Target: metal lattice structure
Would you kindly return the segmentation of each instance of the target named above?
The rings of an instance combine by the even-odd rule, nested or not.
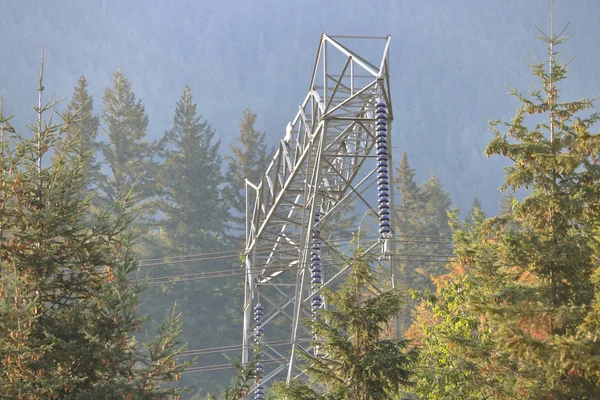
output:
[[[392,286],[396,285],[390,256],[392,252],[390,203],[394,202],[391,180],[391,123],[393,118],[390,92],[388,51],[391,37],[364,37],[330,36],[323,34],[320,41],[308,93],[280,143],[272,162],[258,185],[247,182],[246,271],[242,363],[249,362],[252,341],[259,335],[263,346],[261,358],[258,398],[262,398],[262,385],[286,372],[288,381],[302,374],[296,363],[299,350],[308,350],[312,335],[302,322],[303,318],[314,318],[322,307],[326,307],[319,294],[323,286],[333,287],[349,268],[331,250],[329,258],[323,256],[323,250],[332,239],[326,230],[328,220],[332,221],[350,205],[355,205],[374,216],[378,237],[367,251],[377,252],[391,273]],[[375,60],[359,55],[350,49],[355,42],[377,54]],[[255,327],[253,310],[259,302],[261,314]]]

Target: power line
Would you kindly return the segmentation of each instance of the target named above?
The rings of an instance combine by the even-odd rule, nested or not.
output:
[[[405,261],[417,261],[424,258],[428,259],[431,258],[455,258],[456,256],[452,254],[446,254],[442,255],[436,254],[397,254],[392,257],[392,260]],[[179,274],[160,277],[150,277],[149,280],[154,280],[166,278],[172,276],[177,277],[181,277],[201,275],[207,275],[225,273],[238,273],[244,274],[246,273],[245,269],[239,268],[227,269],[185,274]],[[304,266],[310,265],[310,261],[305,263],[295,263],[293,267],[282,265],[277,265],[268,267],[264,267],[261,271],[266,271],[273,270],[277,271],[281,269],[287,270],[300,269]],[[340,258],[335,261],[335,264],[339,264],[340,262],[345,263],[351,259],[347,258]],[[329,266],[334,263],[329,262]]]
[[[200,253],[188,255],[148,259],[140,260],[140,267],[145,267],[171,264],[189,262],[239,257],[244,256],[244,250],[230,250],[225,251],[206,253]],[[420,235],[398,235],[393,241],[397,242],[414,243],[446,243],[451,244],[452,236]],[[258,251],[266,254],[272,251],[280,251],[274,248],[277,246],[275,245],[257,248],[253,250]],[[322,240],[327,244],[352,241],[353,237],[348,239]],[[445,240],[403,240],[398,238],[410,238],[441,239],[447,239]],[[360,237],[363,239],[374,239],[379,238],[376,236]],[[294,247],[299,250],[307,245],[299,245]],[[289,245],[285,242],[280,242],[281,245]],[[281,250],[284,251],[293,251],[291,250]]]
[[[172,283],[177,283],[210,279],[243,276],[247,274],[247,271],[238,268],[234,269],[213,271],[195,273],[171,275],[159,277],[152,277],[148,279],[148,285],[154,285]],[[392,257],[392,260],[408,262],[433,262],[446,263],[456,258],[454,255],[439,255],[417,254],[408,254],[406,255],[399,255]],[[294,267],[279,266],[267,267],[260,269],[260,275],[268,272],[289,271],[299,271],[311,263],[305,263],[304,266],[296,264]],[[338,266],[347,264],[348,260],[340,260],[325,264],[325,266]]]
[[[140,260],[140,263],[153,263],[151,264],[145,264],[142,266],[147,266],[151,265],[155,262],[162,261],[168,263],[179,259],[183,259],[195,257],[210,256],[221,255],[240,256],[244,254],[245,249],[238,250],[232,250],[216,252],[208,253],[200,253],[188,255],[178,256],[171,256],[159,258]],[[272,250],[276,246],[275,244],[271,246],[266,246],[253,249],[254,250],[265,251]],[[329,242],[344,242],[352,240],[352,238],[347,239],[337,239]],[[300,236],[296,237],[294,236],[287,236],[288,239],[295,239],[299,240],[302,238]],[[288,245],[288,242],[280,242],[279,245]]]
[[[214,365],[194,367],[189,368],[182,373],[182,374],[202,372],[209,372],[223,370],[228,369],[232,369],[235,367],[230,364],[220,364],[218,365]],[[261,361],[261,364],[266,365],[272,364],[276,364],[287,361],[287,358],[275,358],[273,359]]]
[[[195,262],[213,261],[215,260],[237,258],[244,256],[242,252],[219,256],[211,257],[202,257],[199,253],[199,257],[187,259],[170,261],[170,260],[163,262],[158,262],[140,265],[140,267],[145,267],[168,266],[175,264],[183,264]],[[254,254],[260,256],[285,253],[292,253],[302,249],[303,247],[299,246],[295,248],[285,249],[271,249],[267,251],[260,251]],[[393,240],[394,242],[399,243],[426,244],[452,244],[452,241],[432,241],[410,240]],[[323,243],[324,247],[334,248],[331,241],[328,243]]]
[[[220,270],[195,273],[171,275],[159,277],[150,277],[149,280],[157,280],[172,277],[183,277],[201,275],[223,274],[231,273],[238,274],[236,273],[244,274],[246,273],[245,269],[239,268],[234,269]],[[426,259],[433,258],[437,259],[442,258],[455,258],[456,256],[451,254],[447,255],[423,254],[400,254],[392,257],[392,260],[405,261],[418,261],[421,259]],[[310,265],[310,261],[305,263],[296,263],[294,267],[284,266],[282,265],[259,268],[260,272],[264,272],[284,270],[299,270],[306,266]],[[331,266],[340,264],[344,264],[350,259],[339,259],[336,261],[325,264]]]
[[[179,356],[193,356],[209,354],[220,352],[226,352],[242,350],[244,345],[239,345],[234,345],[206,348],[187,350],[179,354]],[[265,341],[261,344],[265,347],[278,347],[293,344],[288,340],[280,340],[278,341]],[[299,340],[298,343],[308,343],[314,341],[311,339],[304,340]]]

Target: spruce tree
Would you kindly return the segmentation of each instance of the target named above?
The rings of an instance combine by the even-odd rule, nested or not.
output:
[[[198,115],[191,90],[186,86],[176,108],[172,128],[166,132],[161,142],[161,156],[164,160],[160,168],[159,180],[162,192],[159,204],[164,217],[161,223],[169,248],[177,255],[187,255],[192,250],[209,252],[222,246],[228,225],[229,215],[222,193],[224,179],[221,169],[222,160],[219,154],[220,140],[215,140],[215,131]]]
[[[249,109],[244,109],[239,125],[238,146],[231,145],[229,146],[234,155],[225,157],[229,162],[226,176],[227,182],[227,196],[233,210],[233,215],[232,219],[242,228],[246,212],[245,201],[245,181],[246,179],[255,184],[259,183],[271,160],[272,156],[272,150],[269,150],[265,140],[265,132],[256,131],[255,124],[258,115]]]
[[[473,277],[472,267],[461,258],[447,265],[448,273],[433,279],[435,290],[432,294],[427,288],[421,292],[413,292],[413,297],[420,302],[415,306],[412,323],[405,336],[419,349],[419,359],[416,368],[415,385],[409,389],[409,393],[420,399],[433,400],[451,398],[470,400],[493,398],[512,398],[513,365],[506,352],[499,351],[490,358],[491,349],[496,350],[497,342],[488,329],[480,324],[481,313],[474,309],[472,302],[489,294],[486,287]],[[451,224],[455,233],[455,250],[458,254],[467,253],[473,242],[479,240],[480,236],[486,229],[485,215],[476,208],[468,214],[465,222],[459,223],[456,210],[452,213]]]
[[[473,224],[474,222],[471,217],[479,212],[482,212],[483,208],[481,202],[476,196],[473,201],[469,206],[469,209],[465,218],[465,222]],[[501,204],[508,200],[507,199],[505,195],[501,200]]]
[[[401,390],[411,385],[412,365],[416,355],[414,349],[409,349],[407,340],[388,339],[384,337],[385,329],[402,308],[403,294],[396,288],[376,296],[367,296],[368,289],[373,287],[375,280],[369,255],[359,247],[354,253],[349,263],[350,273],[337,291],[326,288],[323,295],[329,308],[321,311],[318,318],[307,321],[318,340],[312,345],[318,349],[318,354],[304,353],[306,370],[314,384],[308,385],[295,382],[288,386],[281,384],[276,385],[273,390],[277,398],[300,400],[322,399],[361,400],[389,399],[399,395]]]
[[[438,276],[446,271],[443,262],[452,252],[452,245],[450,239],[452,232],[449,225],[449,221],[448,213],[452,208],[452,202],[448,193],[442,186],[438,178],[433,174],[431,174],[429,180],[423,183],[419,188],[424,208],[422,212],[421,220],[423,225],[419,234],[424,236],[421,243],[422,249],[419,254],[431,257],[432,261],[429,266],[428,270],[429,278],[432,276]],[[428,278],[425,287],[431,287],[431,282]]]
[[[582,323],[570,338],[566,338],[557,346],[562,356],[566,359],[571,360],[573,367],[572,371],[600,382],[600,224],[595,229],[590,242],[590,246],[593,251],[592,259],[596,267],[592,275],[592,282],[596,288],[593,299]]]
[[[452,203],[449,194],[443,188],[438,178],[433,174],[431,174],[429,180],[422,184],[419,188],[424,208],[422,215],[423,229],[422,234],[433,236],[446,236],[451,234],[448,224],[448,219],[447,212],[452,208]]]
[[[515,196],[514,194],[510,192],[506,192],[500,199],[498,207],[498,215],[512,215],[513,203]]]
[[[123,201],[133,189],[138,204],[142,205],[156,193],[153,181],[155,169],[153,159],[155,151],[155,145],[147,140],[148,118],[141,100],[137,100],[129,81],[123,72],[119,68],[114,74],[112,88],[107,87],[104,92],[102,118],[109,141],[102,143],[101,148],[104,161],[109,167],[110,174],[102,177],[99,186],[102,196],[108,204],[118,201]]]
[[[396,170],[395,180],[398,197],[398,202],[396,206],[398,222],[397,227],[397,266],[401,286],[408,290],[421,290],[432,287],[431,277],[439,275],[444,272],[443,258],[451,252],[450,232],[447,213],[452,206],[450,198],[437,178],[432,174],[429,180],[419,185],[415,182],[415,169],[410,166],[408,156],[404,152],[400,166]],[[410,326],[411,314],[415,304],[410,298],[403,311],[400,326],[402,333]]]
[[[423,279],[427,279],[428,275],[425,269],[421,268],[420,263],[411,262],[405,255],[418,253],[419,247],[413,237],[421,233],[421,220],[423,207],[418,187],[415,181],[415,169],[410,166],[407,154],[403,153],[401,162],[395,171],[396,189],[398,202],[396,206],[397,213],[393,216],[397,218],[395,225],[398,239],[396,250],[399,257],[396,264],[400,284],[405,290],[421,288]],[[409,298],[399,318],[399,335],[409,328],[411,314],[414,304]],[[419,272],[423,272],[425,276],[419,277]],[[382,278],[384,282],[388,279],[387,275]]]
[[[421,209],[419,190],[415,181],[415,169],[410,166],[407,153],[403,152],[401,163],[395,171],[396,189],[399,199],[397,207],[399,219],[398,224],[399,233],[404,234],[409,234],[419,230],[419,218],[421,215],[420,209]]]
[[[222,160],[219,154],[220,142],[210,124],[199,115],[192,91],[186,86],[175,108],[172,128],[166,131],[159,144],[159,156],[163,160],[158,170],[157,182],[160,189],[160,197],[157,203],[161,218],[157,221],[158,231],[151,233],[151,248],[148,252],[152,258],[164,257],[161,265],[152,268],[152,277],[201,274],[212,271],[230,270],[236,267],[236,259],[217,257],[207,262],[198,261],[192,255],[227,251],[229,247],[228,229],[230,220],[227,205],[223,198],[224,177],[221,171]],[[239,341],[239,330],[234,329],[242,294],[232,278],[200,279],[196,276],[191,282],[179,281],[152,286],[143,298],[142,307],[154,316],[164,315],[175,301],[180,306],[186,318],[184,336],[190,347],[199,348],[223,346]],[[200,380],[192,381],[192,376],[187,377],[187,382],[193,383],[205,396],[207,390],[214,391],[223,380],[223,371],[203,373]],[[203,355],[203,363],[221,364],[225,361],[220,353]],[[169,258],[186,256],[172,263]]]
[[[133,241],[130,227],[129,198],[122,201],[123,210],[117,216],[110,210],[101,214],[91,227],[86,218],[92,196],[85,196],[91,156],[89,152],[80,152],[73,141],[64,141],[62,150],[50,159],[54,144],[80,117],[75,113],[66,113],[63,123],[57,123],[58,116],[43,117],[55,109],[56,102],[43,102],[42,74],[40,78],[37,122],[30,126],[34,134],[33,140],[14,133],[9,147],[5,137],[6,121],[0,110],[0,130],[2,134],[0,161],[0,261],[2,268],[0,281],[0,397],[8,399],[107,399],[178,399],[181,391],[168,382],[178,380],[187,363],[177,364],[177,356],[183,350],[178,341],[180,322],[175,314],[159,327],[156,337],[140,349],[132,335],[144,320],[136,311],[138,296],[142,288],[141,284],[130,279],[130,274],[138,265],[132,250]]]
[[[58,139],[55,147],[57,154],[65,153],[67,149],[76,154],[83,154],[89,152],[89,163],[86,167],[85,173],[88,181],[85,187],[91,190],[97,185],[99,170],[99,165],[96,154],[98,149],[97,137],[99,126],[99,117],[93,114],[93,98],[89,94],[87,90],[88,83],[83,75],[78,78],[77,85],[74,89],[72,98],[67,107],[66,113],[73,115],[77,115],[77,119],[72,121],[70,125],[66,128],[64,134]]]
[[[593,235],[598,225],[600,202],[598,195],[600,191],[600,139],[590,131],[600,116],[586,111],[593,107],[592,99],[560,102],[558,85],[566,78],[567,66],[561,62],[557,47],[566,40],[561,34],[548,36],[540,32],[538,37],[548,44],[549,61],[533,61],[530,68],[540,83],[525,96],[513,88],[511,92],[521,103],[513,120],[502,125],[497,120],[490,124],[495,137],[486,148],[486,155],[503,155],[512,162],[506,169],[505,190],[528,189],[528,194],[521,202],[513,198],[511,206],[496,217],[475,222],[476,229],[459,228],[455,234],[456,265],[463,274],[464,280],[451,280],[452,292],[443,291],[438,285],[437,304],[447,304],[456,300],[456,293],[462,293],[461,310],[455,317],[469,318],[470,341],[453,334],[442,326],[431,325],[424,331],[423,342],[440,341],[460,359],[471,359],[475,368],[470,370],[493,379],[484,385],[465,376],[457,376],[456,386],[473,390],[484,388],[493,398],[514,398],[594,399],[600,397],[600,383],[597,372],[590,368],[598,354],[597,329],[589,322],[595,318],[594,279],[596,264]],[[437,390],[443,390],[444,380],[432,378],[428,383]]]
[[[534,61],[531,65],[532,73],[539,78],[539,85],[526,96],[513,89],[512,94],[522,103],[513,120],[506,124],[506,132],[501,132],[497,123],[491,124],[495,137],[486,150],[486,155],[504,155],[514,162],[507,168],[505,188],[516,189],[523,187],[532,190],[528,197],[514,205],[511,224],[503,224],[507,218],[495,220],[491,234],[497,238],[498,243],[487,247],[495,250],[499,257],[499,269],[487,274],[493,281],[492,301],[484,308],[501,344],[508,347],[523,362],[544,365],[543,387],[534,389],[543,396],[562,396],[586,399],[600,397],[600,380],[588,377],[574,366],[575,360],[559,351],[561,343],[574,335],[585,316],[593,298],[593,284],[591,277],[594,267],[590,238],[599,217],[600,167],[596,164],[600,157],[600,143],[589,131],[599,118],[597,112],[590,115],[584,111],[593,107],[592,101],[586,98],[576,101],[559,102],[559,84],[566,78],[567,66],[561,60],[558,48],[568,37],[552,34],[548,36],[541,32],[537,37],[548,44],[548,61]],[[532,124],[527,121],[529,115],[536,115]]]

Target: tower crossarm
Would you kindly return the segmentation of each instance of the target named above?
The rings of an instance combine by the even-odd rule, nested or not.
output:
[[[387,92],[387,71],[386,67],[389,37],[385,38],[384,54],[378,66],[365,60],[332,37],[324,34],[321,40],[309,91],[292,122],[288,123],[285,136],[280,142],[273,159],[252,196],[251,203],[253,207],[249,223],[246,251],[249,255],[253,248],[271,246],[274,253],[262,266],[271,267],[276,260],[276,252],[292,246],[299,250],[299,244],[280,238],[287,233],[295,232],[305,219],[302,210],[311,200],[310,196],[322,196],[323,219],[327,219],[327,211],[335,208],[337,204],[351,188],[350,182],[354,179],[375,143],[374,130],[375,116],[373,112],[374,100],[378,96],[389,99]],[[332,63],[326,57],[333,58],[331,51],[337,50],[336,61],[344,59],[341,71],[337,74],[328,73]],[[320,157],[324,159],[318,182],[309,182],[314,173],[315,161]],[[323,135],[323,150],[318,154],[318,145]],[[326,48],[327,43],[331,45],[328,54]]]

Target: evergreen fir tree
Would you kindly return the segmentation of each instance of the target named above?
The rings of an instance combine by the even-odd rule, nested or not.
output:
[[[419,218],[421,215],[420,209],[421,209],[419,190],[415,181],[415,169],[410,167],[407,154],[403,152],[401,163],[395,172],[396,190],[400,201],[397,206],[399,219],[398,224],[398,229],[400,234],[410,234],[419,230]]]
[[[116,201],[123,201],[133,189],[138,203],[142,205],[156,193],[153,181],[154,167],[153,156],[155,152],[155,145],[146,139],[147,134],[148,120],[142,101],[137,100],[132,90],[130,82],[119,68],[114,74],[113,87],[107,87],[104,92],[102,118],[108,138],[108,143],[103,143],[101,147],[103,157],[110,170],[110,175],[102,177],[99,186],[103,197],[108,205]],[[140,216],[147,217],[147,213]]]
[[[367,296],[367,291],[375,282],[369,256],[358,247],[349,263],[351,272],[337,291],[327,289],[323,293],[329,308],[320,312],[320,318],[308,321],[318,341],[313,344],[319,349],[318,355],[304,353],[307,372],[314,381],[314,386],[295,383],[289,386],[278,384],[273,390],[277,398],[300,400],[318,399],[363,400],[386,399],[393,398],[399,394],[402,389],[410,385],[412,372],[411,367],[416,355],[405,340],[387,339],[383,336],[385,328],[402,308],[403,294],[396,288],[377,296],[371,297]],[[324,394],[319,394],[321,387]]]
[[[600,139],[589,132],[600,115],[585,113],[593,104],[590,99],[568,102],[558,101],[558,85],[566,76],[566,65],[561,62],[556,47],[565,41],[561,34],[548,36],[540,33],[539,38],[548,43],[550,61],[531,63],[532,73],[540,79],[540,85],[525,96],[513,88],[512,93],[521,103],[513,120],[505,124],[506,132],[501,132],[498,121],[491,124],[494,137],[486,149],[486,155],[504,155],[513,162],[506,169],[505,190],[529,189],[528,196],[521,201],[512,200],[512,206],[496,217],[475,222],[476,230],[458,229],[455,235],[455,251],[458,257],[457,265],[463,272],[468,284],[455,280],[448,282],[454,287],[451,293],[438,290],[437,303],[444,304],[455,301],[457,292],[462,294],[461,311],[452,318],[470,318],[471,343],[441,326],[431,326],[424,333],[422,341],[428,349],[434,351],[428,343],[435,340],[443,344],[440,349],[450,349],[460,359],[471,359],[476,367],[472,371],[494,379],[483,384],[464,375],[456,377],[455,386],[472,391],[485,387],[489,397],[514,398],[594,399],[600,397],[600,381],[592,366],[598,353],[597,330],[593,324],[595,308],[593,271],[596,267],[593,236],[599,220],[600,166]],[[430,391],[444,390],[445,378],[436,377],[428,381]],[[437,358],[444,359],[444,353],[437,353]]]
[[[410,166],[407,154],[403,152],[401,163],[395,172],[396,188],[398,203],[396,207],[397,211],[393,216],[397,218],[396,229],[396,234],[399,240],[397,244],[396,250],[399,257],[396,264],[400,285],[405,289],[416,289],[420,284],[417,275],[422,272],[428,277],[426,270],[421,267],[418,262],[412,262],[404,255],[418,253],[419,247],[413,236],[421,233],[421,226],[422,206],[419,190],[415,180],[415,169]],[[410,326],[411,313],[414,305],[409,298],[399,318],[397,329],[402,333]],[[387,275],[383,278],[384,282],[388,280]]]
[[[161,212],[165,214],[161,225],[169,247],[176,255],[188,255],[191,249],[195,251],[211,251],[222,246],[228,225],[229,215],[221,190],[224,184],[224,178],[221,171],[222,160],[218,153],[221,140],[214,140],[215,132],[206,121],[202,121],[197,112],[191,89],[186,86],[176,108],[172,129],[166,132],[161,142],[163,163],[160,169],[160,185],[163,192],[159,203]]]
[[[475,213],[475,210],[483,210],[483,207],[481,202],[479,198],[477,197],[475,197],[472,202],[469,206],[469,210],[468,214],[471,215]]]
[[[451,398],[470,400],[493,398],[513,398],[512,384],[517,373],[506,352],[499,351],[490,358],[490,352],[498,343],[488,329],[480,323],[481,313],[472,307],[472,302],[490,294],[486,290],[486,286],[473,277],[471,265],[465,259],[461,258],[448,264],[448,273],[433,279],[436,291],[431,295],[428,288],[419,293],[413,291],[413,298],[422,300],[414,308],[412,324],[406,335],[419,350],[419,359],[416,368],[416,383],[408,392],[420,399],[433,400]],[[459,223],[456,210],[452,214],[451,223],[455,232],[455,251],[459,254],[467,254],[474,241],[478,240],[485,229],[485,216],[478,208],[474,208],[463,223]]]
[[[89,163],[86,167],[86,174],[88,181],[85,187],[91,190],[97,185],[99,170],[99,165],[96,155],[98,148],[98,144],[96,139],[99,127],[99,117],[93,114],[93,99],[88,93],[87,89],[88,83],[83,75],[78,78],[77,86],[75,86],[71,101],[67,106],[67,113],[78,116],[77,120],[73,120],[70,125],[66,128],[62,137],[58,139],[55,147],[58,154],[64,153],[68,148],[76,154],[83,154],[90,151]]]
[[[180,322],[175,314],[162,324],[155,339],[147,343],[145,350],[139,349],[132,335],[144,320],[136,311],[137,300],[142,286],[128,277],[138,264],[133,253],[128,197],[124,199],[122,212],[116,217],[110,210],[100,215],[91,227],[85,222],[91,198],[85,195],[91,155],[87,152],[81,153],[73,141],[66,141],[54,159],[43,162],[60,136],[79,119],[77,113],[67,113],[63,123],[55,123],[56,115],[44,120],[45,113],[54,110],[55,102],[42,103],[42,73],[39,84],[40,103],[36,108],[38,115],[37,123],[31,126],[35,137],[29,140],[15,133],[9,149],[6,139],[1,142],[0,205],[0,262],[2,266],[0,283],[0,397],[8,399],[36,399],[40,398],[91,399],[121,398],[178,399],[181,391],[168,382],[176,380],[188,363],[177,364],[178,354],[183,350],[178,341]],[[4,135],[6,122],[0,111],[0,129]]]
[[[431,174],[429,180],[420,186],[420,192],[424,207],[424,211],[422,214],[423,229],[421,234],[433,236],[449,236],[451,233],[448,223],[449,222],[447,213],[453,205],[449,195],[443,188],[439,180],[435,175]]]
[[[473,224],[472,216],[478,214],[483,211],[482,205],[480,200],[478,199],[480,198],[475,197],[473,201],[469,206],[469,209],[465,219],[465,223],[466,222],[470,224]],[[501,202],[506,201],[503,199],[507,196],[504,196],[501,200]]]
[[[500,200],[498,210],[498,214],[499,216],[508,215],[508,216],[512,215],[513,206],[513,202],[516,197],[515,197],[514,193],[509,192],[505,192],[502,196]]]
[[[600,383],[600,224],[595,229],[590,242],[590,246],[593,250],[592,260],[596,266],[592,276],[592,282],[595,286],[596,290],[588,312],[585,316],[582,323],[571,337],[565,338],[561,343],[557,343],[557,347],[563,357],[572,363],[572,368],[570,371],[594,380]]]
[[[163,161],[158,170],[158,184],[162,193],[158,202],[161,218],[158,222],[158,232],[152,232],[149,242],[151,258],[164,257],[162,264],[152,269],[152,277],[202,273],[221,270],[230,270],[236,267],[234,259],[218,257],[208,262],[195,261],[193,257],[186,257],[170,263],[170,257],[192,256],[196,254],[226,251],[229,245],[228,230],[229,213],[227,205],[223,198],[224,177],[221,171],[222,162],[219,152],[220,141],[215,139],[215,132],[198,113],[191,89],[186,86],[176,106],[172,128],[167,131],[161,140],[159,154]],[[156,316],[164,315],[172,303],[178,302],[186,318],[185,338],[191,347],[196,348],[224,346],[239,341],[239,331],[230,327],[236,326],[242,294],[235,284],[235,278],[198,279],[191,282],[176,282],[152,286],[142,299],[142,306],[146,312]],[[207,390],[214,391],[223,380],[223,371],[204,373],[201,381],[192,381],[192,376],[187,377],[187,382],[195,384],[201,392],[200,396],[205,396]],[[203,363],[223,364],[223,355],[216,353],[203,356]]]
[[[210,394],[205,398],[201,399],[212,400],[238,400],[248,395],[256,380],[256,366],[259,361],[256,357],[257,354],[261,354],[263,350],[263,346],[255,346],[253,349],[253,355],[248,364],[244,365],[237,360],[230,360],[232,365],[236,371],[236,375],[231,385],[225,388],[221,391],[220,395]],[[192,400],[201,400],[199,396],[192,398]]]
[[[443,273],[444,261],[451,251],[450,232],[447,213],[452,205],[449,195],[442,187],[438,179],[432,174],[429,180],[420,185],[415,182],[415,169],[410,166],[408,157],[405,152],[400,165],[396,170],[396,189],[398,193],[399,201],[396,207],[398,220],[397,229],[397,266],[399,273],[399,279],[401,286],[408,290],[421,290],[432,287],[431,277]],[[400,325],[401,333],[407,330],[410,325],[412,311],[415,304],[412,300],[408,300],[403,311]]]
[[[419,253],[429,257],[430,259],[426,280],[423,287],[432,288],[431,277],[436,277],[446,272],[444,262],[452,253],[452,244],[450,239],[452,234],[449,224],[448,212],[451,211],[452,203],[449,193],[443,188],[439,180],[435,175],[431,174],[429,180],[419,186],[424,208],[421,220],[423,224],[420,234],[424,236]]]
[[[599,216],[600,168],[597,164],[600,154],[600,144],[596,137],[592,137],[589,130],[599,118],[598,114],[585,115],[583,111],[593,107],[590,99],[568,102],[559,102],[557,85],[566,77],[567,66],[560,61],[560,52],[555,48],[567,39],[560,34],[548,36],[540,32],[539,38],[548,43],[549,61],[532,63],[532,73],[540,79],[540,87],[530,91],[530,98],[513,89],[512,94],[522,103],[513,120],[506,125],[507,133],[501,133],[496,123],[492,124],[495,137],[486,150],[487,155],[504,155],[514,162],[507,168],[505,188],[516,189],[523,187],[531,189],[531,194],[521,202],[513,203],[512,226],[503,223],[508,218],[493,220],[491,235],[497,238],[497,244],[487,246],[498,253],[500,268],[487,276],[493,283],[492,301],[484,308],[501,344],[508,347],[523,363],[543,364],[547,367],[538,382],[543,379],[543,388],[533,387],[543,396],[561,396],[588,399],[600,397],[600,381],[588,378],[573,367],[574,359],[567,357],[556,349],[563,341],[572,337],[585,316],[593,298],[593,284],[591,277],[594,267],[590,238]],[[532,128],[526,123],[527,115],[536,114],[545,117]]]
[[[227,191],[229,200],[234,214],[232,218],[236,223],[243,227],[245,219],[246,208],[245,203],[245,181],[246,179],[255,184],[259,183],[269,164],[272,158],[272,150],[269,150],[265,140],[265,132],[256,131],[255,125],[258,114],[252,112],[249,108],[243,111],[239,126],[238,146],[231,145],[229,146],[234,155],[225,157],[229,162],[226,176],[228,185]]]

